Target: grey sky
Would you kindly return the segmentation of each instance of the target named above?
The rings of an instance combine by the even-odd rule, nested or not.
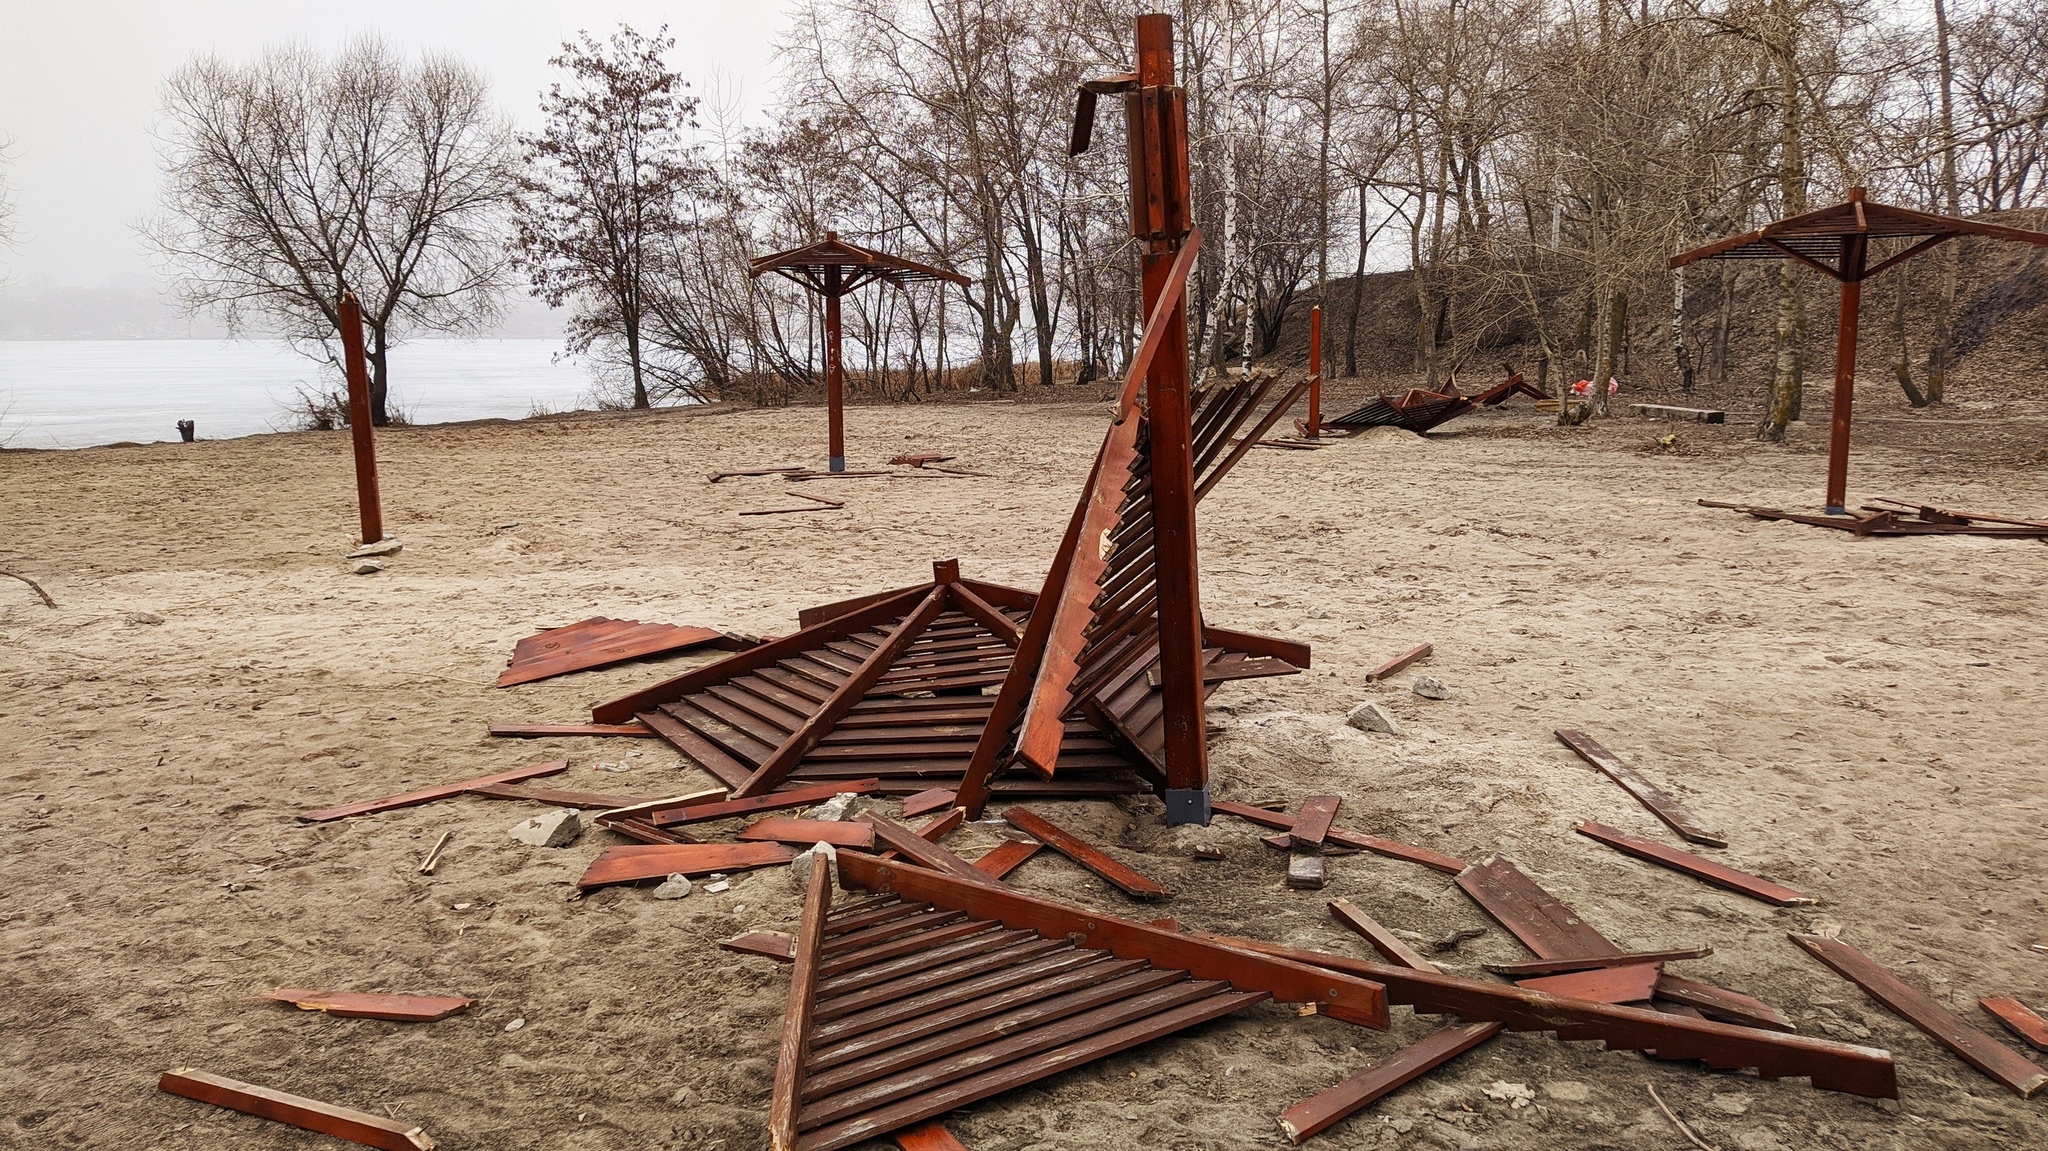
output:
[[[679,44],[670,59],[707,101],[716,87],[752,111],[768,98],[774,75],[772,46],[791,0],[584,0],[349,0],[345,3],[298,0],[0,0],[0,140],[13,139],[4,171],[18,209],[18,240],[12,251],[0,250],[0,279],[49,276],[61,284],[87,286],[151,270],[130,225],[154,211],[156,187],[156,88],[162,76],[194,53],[210,51],[233,57],[253,55],[266,44],[297,39],[328,49],[359,32],[374,31],[409,51],[431,48],[458,53],[490,74],[499,102],[522,127],[533,122],[538,94],[551,78],[546,59],[579,28],[602,34],[623,21],[649,32],[666,21]]]

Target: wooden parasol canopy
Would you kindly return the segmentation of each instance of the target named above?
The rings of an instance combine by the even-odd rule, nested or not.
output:
[[[874,281],[884,281],[901,287],[911,283],[941,281],[966,286],[971,282],[964,276],[841,241],[835,232],[828,231],[824,241],[751,260],[750,276],[756,278],[770,272],[778,273],[818,294],[826,300],[827,388],[829,437],[828,466],[831,472],[845,471],[843,432],[843,384],[840,297]]]
[[[1707,259],[1792,259],[1831,277],[1841,284],[1825,511],[1832,515],[1846,514],[1846,481],[1861,282],[1953,238],[1971,235],[2048,247],[2048,233],[1992,225],[1870,202],[1862,187],[1853,187],[1847,201],[1788,219],[1672,257],[1668,265],[1674,269]],[[1872,241],[1885,241],[1894,250],[1871,263]]]

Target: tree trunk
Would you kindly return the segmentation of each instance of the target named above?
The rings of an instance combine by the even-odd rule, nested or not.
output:
[[[622,318],[633,387],[633,400],[632,407],[636,410],[649,409],[651,405],[644,380],[640,341],[640,326],[638,316],[629,312]]]
[[[1910,404],[1916,408],[1927,407],[1930,401],[1915,383],[1912,376],[1912,358],[1907,323],[1907,304],[1909,283],[1903,267],[1893,274],[1891,286],[1894,294],[1894,306],[1892,324],[1897,353],[1894,363],[1894,373]]]
[[[1758,430],[1759,438],[1774,442],[1783,442],[1787,425],[1798,416],[1801,382],[1798,361],[1798,308],[1797,284],[1800,273],[1791,259],[1780,261],[1778,293],[1774,330],[1774,357],[1772,381],[1765,417]]]
[[[1959,184],[1956,161],[1956,138],[1953,110],[1953,74],[1948,22],[1944,0],[1934,0],[1942,143],[1942,170],[1946,212],[1951,216],[1960,216]],[[1942,252],[1942,279],[1930,349],[1925,397],[1928,404],[1943,402],[1953,333],[1952,328],[1958,276],[1959,258],[1957,244],[1951,241]]]
[[[1673,269],[1673,304],[1671,329],[1674,367],[1678,374],[1682,393],[1690,397],[1694,390],[1694,371],[1689,352],[1684,341],[1684,319],[1685,284],[1683,269]]]
[[[388,354],[387,331],[385,324],[381,322],[372,326],[370,346],[365,353],[370,371],[370,393],[373,427],[388,427],[390,422],[388,403]]]
[[[1357,262],[1354,274],[1346,343],[1345,364],[1345,378],[1354,378],[1358,375],[1357,356],[1357,338],[1362,301],[1367,249],[1369,243],[1367,193],[1366,184],[1360,183],[1358,191],[1359,242]]]

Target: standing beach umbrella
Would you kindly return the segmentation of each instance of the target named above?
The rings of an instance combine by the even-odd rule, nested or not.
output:
[[[1797,216],[1672,257],[1668,265],[1674,269],[1707,259],[1792,259],[1841,283],[1825,508],[1828,515],[1847,515],[1846,483],[1861,284],[1864,280],[1947,241],[1967,234],[2048,247],[2048,233],[1991,225],[1870,202],[1862,187],[1853,187],[1848,201]],[[1872,262],[1873,240],[1894,249]]]
[[[970,281],[964,276],[847,243],[828,230],[825,240],[800,248],[755,259],[749,264],[752,278],[774,271],[825,297],[826,372],[829,433],[828,468],[833,472],[845,471],[840,298],[852,291],[874,281],[886,281],[899,287],[918,282],[942,281],[966,287]]]

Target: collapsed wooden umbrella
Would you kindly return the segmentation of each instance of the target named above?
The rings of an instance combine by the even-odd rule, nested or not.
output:
[[[902,287],[915,282],[943,281],[965,287],[971,282],[964,276],[841,241],[835,232],[827,231],[824,241],[755,259],[750,264],[751,278],[775,271],[825,298],[826,368],[828,414],[828,467],[831,472],[845,471],[840,298],[867,283],[883,281]]]
[[[2048,233],[1986,224],[1869,202],[1862,187],[1853,187],[1846,202],[1772,223],[1760,229],[1672,257],[1668,263],[1673,270],[1706,259],[1792,259],[1841,282],[1825,511],[1830,515],[1847,515],[1846,483],[1861,282],[1958,236],[1971,235],[2048,247]],[[1893,241],[1898,249],[1871,262],[1872,241]]]

